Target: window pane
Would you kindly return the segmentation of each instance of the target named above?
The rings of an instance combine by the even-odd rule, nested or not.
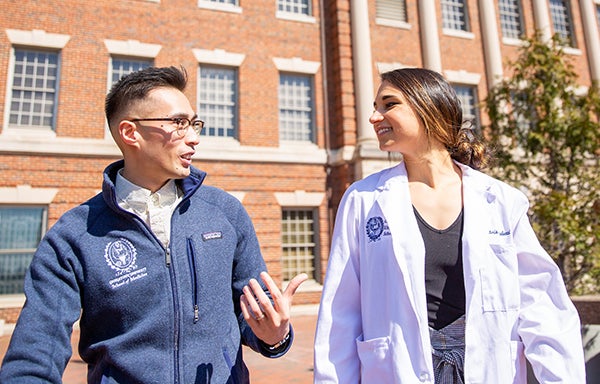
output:
[[[201,135],[217,137],[230,137],[235,138],[237,134],[237,70],[233,68],[201,66],[199,78],[198,113],[201,120],[205,121],[205,126]]]
[[[503,37],[518,39],[522,37],[525,33],[523,23],[520,0],[499,0],[499,11],[501,26]]]
[[[237,0],[203,0],[201,1],[206,1],[215,3],[228,4],[237,5]]]
[[[313,216],[313,210],[302,210],[284,209],[282,212],[282,227],[283,281],[289,281],[295,276],[300,273],[307,273],[309,277],[317,280],[315,265],[318,259],[316,253],[316,245],[315,222]]]
[[[443,28],[462,31],[468,31],[466,7],[464,0],[441,0],[442,8]]]
[[[308,76],[287,74],[280,74],[279,97],[279,120],[280,140],[287,141],[305,141],[314,142],[313,125],[313,101],[312,78]]]
[[[376,17],[381,18],[400,21],[407,22],[406,5],[406,0],[376,0]]]
[[[23,292],[23,282],[26,271],[31,261],[33,254],[39,243],[45,227],[44,223],[45,213],[45,208],[37,207],[0,207],[0,294],[14,294]]]
[[[278,11],[299,14],[310,16],[311,14],[310,4],[309,0],[278,0],[277,5],[278,3]]]
[[[576,46],[574,39],[570,13],[569,4],[566,0],[550,0],[550,11],[554,28],[554,32],[558,34],[566,45],[574,47]]]
[[[472,86],[464,85],[452,85],[460,101],[463,114],[463,121],[471,121],[474,128],[479,128],[479,124],[477,104],[478,103],[477,96],[476,87]]]
[[[120,58],[112,57],[112,63],[111,84],[115,84],[120,78],[127,74],[141,70],[153,66],[153,60],[135,59]]]
[[[39,51],[15,49],[15,61],[11,99],[11,106],[9,120],[11,125],[44,127],[53,128],[54,114],[57,93],[58,53]]]

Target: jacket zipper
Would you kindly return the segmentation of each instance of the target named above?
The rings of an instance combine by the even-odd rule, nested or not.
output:
[[[174,383],[176,384],[180,382],[179,369],[179,339],[180,335],[179,318],[179,311],[177,298],[178,296],[178,288],[177,281],[174,268],[169,268],[170,264],[170,247],[167,247],[166,251],[168,272],[171,280],[172,288],[172,296],[174,313],[173,324],[174,324],[173,335],[173,353],[174,375]]]
[[[193,242],[191,238],[187,238],[187,251],[189,262],[190,271],[192,287],[194,319],[193,320],[194,323],[198,322],[199,318],[198,296],[197,277],[195,261],[195,254],[194,249]]]

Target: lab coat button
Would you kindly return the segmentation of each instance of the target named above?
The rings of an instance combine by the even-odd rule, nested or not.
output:
[[[420,378],[420,381],[424,382],[429,380],[429,374],[427,373],[422,373],[419,378]]]

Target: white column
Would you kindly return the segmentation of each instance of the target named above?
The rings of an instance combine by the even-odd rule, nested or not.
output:
[[[503,75],[502,58],[498,31],[498,27],[495,10],[495,2],[487,0],[479,0],[480,20],[485,59],[487,83],[490,88],[502,79]]]
[[[419,0],[418,6],[419,14],[419,21],[421,32],[421,44],[423,52],[423,57],[424,67],[441,73],[442,69],[440,47],[436,11],[436,4],[435,0]]]
[[[542,41],[549,41],[552,35],[551,32],[550,13],[548,4],[546,0],[533,0],[533,9],[534,17],[535,29],[540,31]]]
[[[374,98],[373,67],[371,51],[368,5],[368,0],[351,0],[351,30],[352,42],[353,64],[356,110],[356,118],[358,138],[357,140],[359,145],[366,141],[377,142],[376,136],[368,120],[372,111],[373,100]]]
[[[582,16],[583,27],[590,72],[592,80],[600,81],[600,40],[599,27],[596,20],[596,9],[593,0],[580,0],[580,12]]]

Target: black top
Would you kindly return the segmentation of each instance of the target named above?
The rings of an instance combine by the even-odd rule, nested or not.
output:
[[[426,294],[429,326],[438,330],[453,322],[465,313],[465,295],[462,253],[463,213],[462,209],[456,220],[448,228],[441,230],[431,227],[421,216],[415,208],[414,210],[425,245],[425,274]]]

